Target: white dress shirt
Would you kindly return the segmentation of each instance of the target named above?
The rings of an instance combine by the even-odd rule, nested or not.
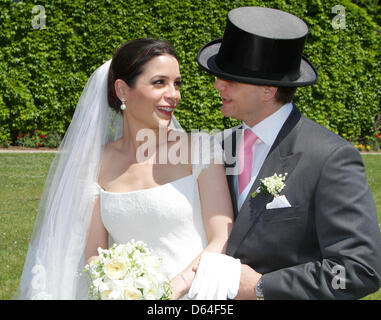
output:
[[[292,103],[287,103],[280,108],[280,109],[257,124],[253,127],[248,127],[243,121],[243,130],[249,128],[255,133],[258,138],[256,142],[254,143],[252,152],[254,152],[253,157],[252,172],[250,181],[240,196],[239,194],[238,181],[238,175],[235,176],[234,182],[234,186],[237,198],[237,204],[239,211],[248,195],[253,184],[272,146],[280,130],[290,114],[292,110]]]

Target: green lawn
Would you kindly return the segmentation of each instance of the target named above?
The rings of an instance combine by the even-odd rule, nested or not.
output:
[[[0,245],[0,299],[10,299],[16,290],[23,266],[28,244],[34,224],[35,217],[43,187],[50,164],[55,154],[45,154],[41,153],[31,154],[13,154],[0,154]]]
[[[54,154],[46,154],[42,153],[30,154],[2,153],[0,156],[0,300],[11,299],[17,287],[21,274],[29,240],[33,227],[36,212],[46,176]],[[363,155],[368,177],[376,204],[379,222],[381,222],[381,155]],[[381,289],[379,291],[365,298],[369,300],[381,300]]]

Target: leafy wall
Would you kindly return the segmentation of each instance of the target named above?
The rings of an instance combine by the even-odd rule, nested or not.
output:
[[[178,53],[184,85],[182,89],[182,101],[176,115],[185,129],[221,129],[237,124],[236,120],[223,118],[219,110],[220,102],[219,95],[213,87],[214,78],[199,68],[195,58],[199,48],[212,39],[222,37],[228,11],[238,6],[263,6],[281,9],[303,18],[309,26],[310,30],[304,53],[319,71],[318,84],[296,90],[295,103],[304,114],[347,139],[359,139],[374,136],[374,119],[380,112],[381,72],[380,54],[381,50],[377,6],[373,6],[374,1],[340,1],[345,10],[345,29],[333,29],[332,22],[336,14],[331,12],[337,1],[306,0],[260,1],[183,0],[179,2],[166,0],[88,1],[81,0],[21,1],[0,0],[0,143],[14,143],[18,135],[37,130],[63,134],[68,126],[82,90],[89,76],[98,66],[111,57],[115,49],[127,40],[140,37],[159,37],[172,41]],[[41,5],[46,11],[45,29],[34,29],[32,25],[41,11],[32,12],[34,5]]]

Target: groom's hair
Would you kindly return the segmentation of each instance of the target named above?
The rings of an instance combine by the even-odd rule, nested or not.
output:
[[[174,56],[178,60],[174,47],[169,42],[164,40],[145,38],[141,38],[128,41],[119,48],[114,54],[110,67],[108,77],[108,100],[110,107],[114,109],[117,112],[121,112],[120,106],[121,102],[116,94],[114,84],[117,79],[121,79],[126,82],[127,85],[132,88],[134,87],[139,76],[144,70],[145,64],[153,58],[164,54],[168,54]]]
[[[278,89],[274,97],[277,102],[283,105],[292,101],[297,88],[298,87],[278,87]]]

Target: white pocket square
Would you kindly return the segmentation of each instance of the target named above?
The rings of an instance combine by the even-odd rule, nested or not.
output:
[[[274,209],[291,207],[291,205],[287,199],[286,196],[282,195],[282,196],[275,197],[272,202],[266,204],[266,209]]]

